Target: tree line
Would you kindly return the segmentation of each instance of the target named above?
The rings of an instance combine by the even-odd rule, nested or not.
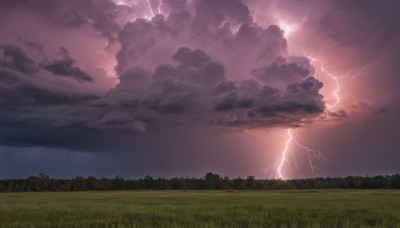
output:
[[[115,178],[98,178],[91,176],[85,178],[80,176],[70,179],[54,179],[44,174],[40,174],[36,176],[31,176],[25,179],[12,179],[0,180],[0,192],[21,192],[32,191],[36,192],[45,191],[82,191],[105,190],[270,190],[293,189],[329,189],[333,188],[346,189],[400,189],[400,174],[391,175],[367,176],[351,176],[339,178],[332,178],[328,177],[324,178],[295,179],[291,180],[263,179],[255,179],[252,175],[245,178],[240,177],[232,179],[212,173],[207,173],[204,177],[200,178],[154,178],[150,176],[135,180],[125,179],[117,175]]]

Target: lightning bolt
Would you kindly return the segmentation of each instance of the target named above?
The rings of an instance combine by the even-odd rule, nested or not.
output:
[[[353,79],[358,77],[364,73],[369,70],[377,64],[383,60],[374,60],[362,67],[350,70],[346,73],[347,74],[337,76],[330,72],[325,68],[324,63],[320,60],[307,55],[303,55],[310,59],[312,64],[314,62],[319,64],[321,72],[322,72],[327,76],[331,78],[335,84],[335,88],[333,91],[333,95],[335,99],[335,101],[331,104],[325,104],[329,111],[330,110],[334,109],[341,101],[340,95],[341,87],[339,80],[340,79],[345,78],[349,78]]]
[[[269,171],[275,170],[275,178],[284,180],[287,178],[283,175],[283,171],[285,164],[289,161],[288,156],[291,155],[295,166],[299,171],[300,169],[295,156],[294,153],[290,150],[293,144],[297,146],[302,150],[306,152],[308,156],[308,162],[312,173],[315,175],[318,168],[314,163],[315,159],[325,162],[326,160],[322,153],[319,150],[313,149],[303,144],[304,142],[301,137],[294,134],[292,129],[288,128],[286,132],[286,141],[280,157],[278,160],[266,168],[265,171],[267,174],[270,173],[270,177],[271,179],[274,173]]]
[[[287,131],[287,138],[284,149],[283,149],[279,164],[277,165],[276,172],[276,178],[286,180],[282,174],[282,169],[287,159],[288,150],[293,140],[297,146],[303,150],[307,151],[308,156],[308,160],[312,173],[315,174],[315,168],[313,161],[313,157],[316,157],[317,159],[321,159],[325,161],[323,154],[319,151],[308,147],[304,145],[298,141],[293,139],[292,129],[288,128]],[[329,110],[333,109],[333,108],[339,104],[341,100],[340,97],[340,87],[339,78],[329,72],[324,68],[324,64],[320,60],[307,56],[312,62],[314,61],[320,63],[320,67],[321,71],[325,73],[328,76],[334,81],[336,86],[333,92],[335,98],[335,102],[332,104],[328,104],[326,105]],[[294,161],[295,166],[299,169],[297,162],[293,153],[291,153]],[[268,169],[266,170],[270,169],[271,165]]]
[[[278,165],[275,163],[266,168],[266,172],[269,172],[272,168],[276,169],[276,178],[286,180],[282,173],[282,169],[287,161],[287,155],[291,154],[293,158],[295,166],[299,169],[297,162],[293,153],[288,150],[293,142],[301,149],[307,152],[308,156],[308,162],[312,173],[315,174],[315,170],[318,169],[314,164],[314,159],[322,160],[323,162],[327,161],[323,155],[320,151],[310,148],[302,143],[298,141],[293,134],[292,129],[288,128],[287,131],[287,137],[284,148],[281,154]],[[340,79],[345,78],[349,78],[353,79],[360,76],[366,71],[370,69],[380,62],[381,60],[372,61],[364,66],[359,68],[353,69],[349,71],[343,75],[337,76],[330,72],[325,68],[324,63],[320,60],[306,55],[305,56],[311,60],[311,63],[315,62],[315,63],[319,64],[321,72],[327,76],[335,83],[335,87],[332,93],[335,100],[332,104],[326,104],[327,109],[330,111],[337,107],[341,101],[340,93],[341,89]],[[297,136],[296,137],[301,138]]]
[[[313,174],[315,174],[315,170],[316,168],[313,162],[313,156],[324,161],[325,159],[321,152],[317,150],[309,148],[298,141],[293,139],[292,129],[288,128],[287,131],[287,138],[284,149],[283,149],[279,164],[278,165],[276,171],[276,178],[286,180],[282,174],[282,169],[287,159],[286,159],[290,145],[294,141],[297,146],[307,152],[309,165]],[[340,92],[341,86],[340,88],[339,78],[331,73],[325,69],[323,62],[315,58],[309,56],[305,56],[313,62],[316,62],[320,64],[320,70],[324,73],[334,81],[336,88],[332,91],[335,98],[335,102],[331,104],[326,105],[329,111],[334,108],[341,102],[340,96]],[[296,166],[299,170],[295,157],[293,153],[291,153]]]
[[[282,153],[279,164],[277,168],[277,177],[280,179],[285,179],[282,174],[282,169],[285,163],[286,158],[289,148],[290,145],[293,138],[292,134],[291,129],[288,129],[287,132],[287,136],[288,138],[285,144],[285,147]]]
[[[305,56],[312,61],[310,63],[315,62],[319,63],[320,66],[320,70],[333,80],[335,84],[335,88],[333,91],[333,95],[335,98],[335,102],[332,104],[326,104],[326,105],[329,111],[330,110],[334,108],[339,104],[341,100],[340,98],[340,94],[339,94],[341,89],[340,85],[339,80],[340,77],[338,77],[334,75],[327,70],[325,68],[323,62],[315,58],[309,57],[311,56]],[[348,75],[350,73],[349,71]]]
[[[306,146],[299,142],[300,141],[295,140],[294,142],[298,145],[298,147],[306,151],[308,155],[308,160],[311,170],[311,171],[315,176],[315,170],[319,168],[315,166],[313,160],[313,158],[315,158],[324,162],[326,162],[326,160],[322,153],[318,150],[310,148],[311,147]],[[297,168],[298,168],[297,164],[295,164]],[[297,137],[301,138],[298,136],[297,136]]]
[[[163,6],[163,1],[160,1],[160,3],[158,7],[158,14],[162,14],[161,10],[162,4]]]
[[[151,12],[153,16],[151,17],[154,17],[156,15],[152,9],[151,5],[149,0],[147,0],[148,5]]]

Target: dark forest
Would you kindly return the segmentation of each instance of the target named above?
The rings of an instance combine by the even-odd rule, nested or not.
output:
[[[252,175],[245,178],[240,177],[232,179],[212,173],[207,173],[204,177],[200,178],[161,178],[163,177],[155,178],[148,176],[135,180],[125,179],[117,175],[115,178],[98,178],[91,176],[86,178],[80,176],[70,179],[54,179],[44,174],[40,174],[23,179],[14,179],[0,180],[0,192],[28,192],[51,191],[86,191],[127,190],[262,190],[307,189],[400,189],[400,174],[391,175],[367,176],[352,176],[336,178],[332,178],[328,177],[324,178],[296,179],[291,180],[263,179],[255,179]]]

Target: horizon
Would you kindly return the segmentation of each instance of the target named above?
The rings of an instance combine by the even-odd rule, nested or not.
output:
[[[50,178],[48,179],[65,180],[69,180],[77,178],[90,178],[92,177],[98,179],[106,178],[111,180],[117,178],[121,178],[125,180],[136,180],[145,179],[146,177],[150,177],[154,179],[168,179],[168,180],[176,178],[183,179],[201,179],[205,178],[207,174],[219,175],[221,179],[228,178],[231,180],[236,179],[242,179],[244,180],[250,177],[252,177],[256,180],[269,180],[274,181],[272,180],[285,181],[301,180],[324,179],[343,179],[351,177],[369,178],[380,177],[390,177],[400,175],[400,173],[374,174],[359,175],[337,176],[318,176],[302,178],[285,179],[273,178],[255,178],[254,176],[235,176],[237,177],[231,176],[221,175],[217,173],[210,172],[206,172],[204,176],[154,176],[148,175],[133,177],[131,178],[127,178],[118,174],[107,176],[105,176],[77,175],[66,177],[57,177],[48,175],[45,173],[39,173],[24,177],[12,178],[0,178],[0,180],[25,180],[31,177],[40,177],[42,176]]]

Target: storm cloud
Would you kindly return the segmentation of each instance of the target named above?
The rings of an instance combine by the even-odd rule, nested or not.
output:
[[[151,149],[151,144],[165,136],[178,137],[177,128],[188,131],[239,132],[255,129],[265,130],[310,127],[325,123],[349,120],[363,109],[382,109],[383,103],[389,100],[359,99],[337,110],[327,109],[331,100],[332,82],[316,74],[324,68],[308,54],[323,53],[323,59],[342,69],[348,69],[347,63],[338,63],[341,58],[349,58],[356,65],[385,56],[393,62],[398,53],[388,51],[398,46],[399,29],[395,28],[394,1],[387,0],[382,3],[355,0],[347,1],[288,1],[204,0],[49,0],[38,1],[22,0],[0,2],[0,29],[5,35],[0,40],[0,145],[15,147],[41,147],[93,152],[107,152],[122,151],[131,153],[143,158],[152,153],[161,154],[160,148]],[[366,78],[371,93],[367,93],[359,82],[348,82],[356,88],[355,93],[368,96],[383,89],[372,85],[375,79]],[[291,23],[293,29],[302,28],[290,38],[286,26]],[[382,73],[386,78],[392,65],[388,63]],[[369,15],[374,19],[364,20]],[[393,92],[392,98],[399,94]]]
[[[246,128],[269,127],[278,125],[287,126],[311,119],[324,111],[323,97],[319,92],[323,84],[314,78],[312,65],[307,57],[297,56],[288,56],[287,45],[281,29],[274,24],[263,29],[254,22],[246,5],[239,1],[195,1],[191,3],[180,4],[166,1],[165,5],[171,12],[166,15],[151,15],[151,19],[136,18],[127,22],[115,36],[121,48],[116,55],[119,83],[112,89],[100,96],[86,92],[81,94],[53,91],[40,85],[40,78],[47,76],[44,70],[56,76],[68,78],[82,82],[96,83],[95,78],[89,75],[76,65],[66,48],[60,47],[59,57],[52,59],[46,58],[41,62],[36,62],[25,53],[22,47],[7,45],[2,47],[3,53],[2,68],[4,77],[9,78],[1,82],[17,84],[20,91],[12,105],[12,99],[7,99],[7,105],[16,106],[15,112],[27,109],[49,127],[57,128],[61,119],[65,122],[62,126],[77,126],[75,118],[70,117],[80,112],[79,125],[85,128],[125,128],[145,131],[146,126],[165,123],[184,122],[190,125],[195,121],[204,124]],[[130,7],[134,9],[137,5],[127,6],[115,5],[111,2],[104,1],[89,10],[89,6],[94,5],[92,1],[79,2],[61,1],[51,2],[39,3],[48,8],[64,10],[66,4],[71,9],[59,16],[43,12],[33,12],[69,27],[77,27],[90,22],[94,28],[103,34],[116,18],[112,16],[119,7]],[[29,0],[13,7],[34,9]],[[25,107],[18,100],[32,100],[36,107]],[[42,113],[52,112],[56,115],[61,110],[57,119],[50,118]],[[30,122],[24,115],[20,114],[16,121]],[[238,55],[237,49],[243,49],[246,53],[244,57]],[[108,25],[102,25],[103,17],[107,17]],[[27,77],[33,83],[23,82]],[[157,58],[156,56],[168,56],[168,58]],[[235,71],[239,67],[242,75]],[[46,49],[45,43],[39,50]],[[9,96],[11,92],[1,91]],[[46,82],[42,82],[48,86],[53,86]]]

